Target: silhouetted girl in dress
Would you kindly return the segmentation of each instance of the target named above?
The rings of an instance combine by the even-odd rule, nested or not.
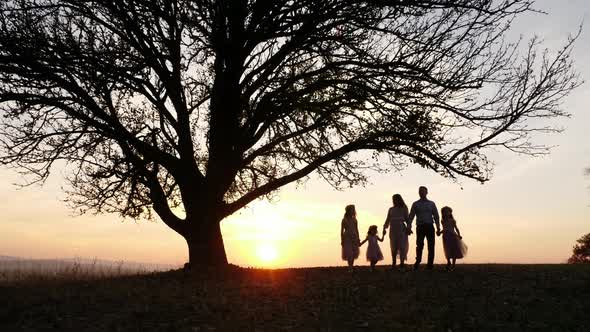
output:
[[[383,241],[383,236],[381,237],[377,236],[378,231],[376,224],[369,227],[366,239],[359,244],[362,245],[366,242],[368,242],[368,245],[366,253],[366,259],[370,262],[371,266],[371,271],[374,271],[375,266],[377,262],[383,260],[383,255],[379,246],[378,241],[381,242]]]
[[[442,230],[444,251],[447,261],[446,269],[450,270],[454,269],[457,260],[465,257],[467,253],[467,247],[462,240],[462,236],[460,235],[460,231],[454,218],[450,207],[446,206],[441,209],[442,221]]]

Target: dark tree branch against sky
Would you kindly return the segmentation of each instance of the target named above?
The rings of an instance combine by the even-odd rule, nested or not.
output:
[[[82,212],[116,212],[131,219],[155,214],[188,241],[190,263],[197,265],[227,264],[219,223],[228,215],[294,181],[303,181],[313,172],[337,188],[364,183],[367,170],[400,170],[406,163],[417,163],[450,178],[465,177],[486,182],[492,169],[484,153],[496,147],[531,155],[547,153],[546,147],[536,145],[530,140],[533,133],[557,131],[546,121],[567,115],[560,107],[565,96],[580,83],[569,58],[575,36],[566,41],[562,49],[544,50],[540,37],[513,43],[504,40],[514,18],[533,10],[531,1],[516,0],[408,1],[309,0],[289,1],[262,0],[155,0],[13,0],[0,3],[0,107],[2,114],[0,134],[0,162],[27,174],[32,183],[45,181],[58,160],[67,164],[69,202]]]

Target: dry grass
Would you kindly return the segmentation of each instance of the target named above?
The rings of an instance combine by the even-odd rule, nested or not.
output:
[[[57,278],[27,284],[22,282],[0,285],[0,331],[37,331],[42,330],[75,331],[283,331],[293,330],[342,331],[358,330],[369,331],[392,330],[419,331],[590,331],[590,265],[462,265],[450,274],[437,267],[436,271],[400,272],[387,271],[384,267],[373,273],[364,268],[350,275],[344,268],[324,268],[279,270],[233,269],[192,275],[178,271],[92,280]]]
[[[150,265],[148,264],[128,263],[123,261],[117,262],[96,260],[69,259],[71,260],[47,259],[25,260],[21,259],[7,260],[0,260],[0,285],[5,284],[29,284],[41,282],[62,280],[63,281],[72,281],[93,280],[113,278],[132,275],[142,275],[153,272],[165,270],[167,266],[154,264]]]

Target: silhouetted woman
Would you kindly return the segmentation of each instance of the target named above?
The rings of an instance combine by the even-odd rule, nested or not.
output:
[[[401,195],[395,193],[392,198],[393,207],[389,208],[385,223],[383,227],[383,235],[385,235],[387,229],[389,226],[389,234],[392,259],[392,268],[395,268],[398,255],[400,259],[400,269],[403,269],[407,256],[409,246],[408,239],[408,235],[411,234],[411,230],[407,227],[409,212],[408,214],[408,209]]]
[[[341,235],[342,255],[342,259],[347,261],[349,267],[349,271],[352,271],[353,264],[355,259],[359,258],[359,249],[360,241],[356,216],[355,205],[348,205],[345,209],[345,213],[341,223]]]

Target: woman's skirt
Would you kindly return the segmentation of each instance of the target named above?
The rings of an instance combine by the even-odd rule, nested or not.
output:
[[[404,261],[407,260],[407,256],[409,248],[408,234],[406,228],[404,224],[399,224],[397,225],[391,225],[389,234],[391,251],[393,256],[394,255]]]
[[[351,260],[357,259],[359,256],[359,248],[358,241],[351,239],[344,238],[342,244],[342,259],[346,261]]]

